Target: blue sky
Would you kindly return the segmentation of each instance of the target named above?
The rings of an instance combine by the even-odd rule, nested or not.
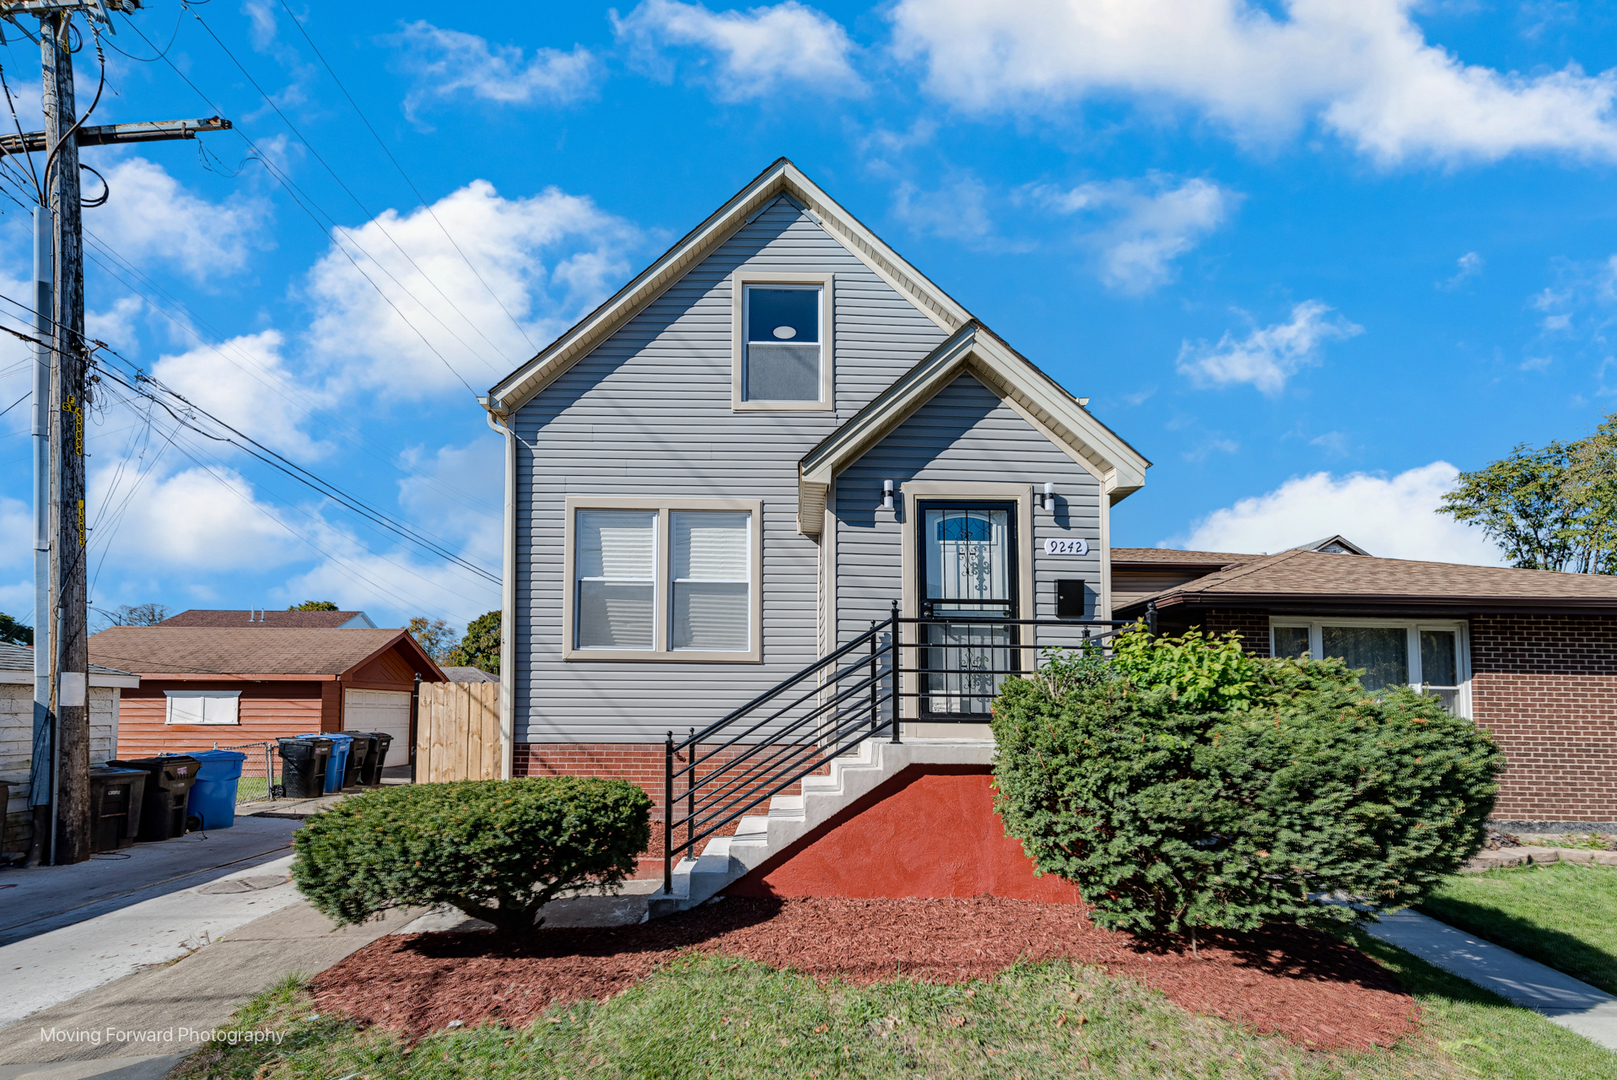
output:
[[[263,442],[487,567],[497,568],[500,446],[472,398],[600,300],[778,156],[785,154],[930,277],[1076,394],[1155,463],[1146,488],[1115,509],[1114,543],[1270,551],[1339,531],[1379,554],[1477,563],[1498,557],[1480,536],[1431,513],[1457,469],[1475,468],[1519,443],[1583,435],[1617,406],[1617,370],[1608,336],[1617,314],[1617,15],[1610,4],[1277,0],[1268,3],[1068,0],[988,5],[957,0],[725,8],[652,0],[634,6],[512,5],[498,16],[406,2],[302,5],[278,0],[218,0],[183,11],[174,0],[153,0],[106,36],[107,86],[95,123],[226,114],[238,130],[188,142],[85,150],[112,190],[106,206],[88,210],[90,334]],[[184,433],[104,393],[90,424],[93,604],[249,607],[326,597],[395,625],[416,613],[463,623],[498,603],[491,585],[408,547],[234,450]],[[0,610],[30,619],[27,404],[0,417]],[[25,297],[29,231],[23,208],[0,195],[0,296]],[[26,126],[38,126],[38,52],[8,28],[0,60]],[[24,352],[0,345],[0,409],[29,391]],[[78,54],[81,103],[95,93],[94,42]],[[14,171],[2,188],[27,202]]]

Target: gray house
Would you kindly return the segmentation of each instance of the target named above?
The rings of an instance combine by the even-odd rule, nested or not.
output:
[[[508,776],[583,773],[631,778],[661,800],[670,761],[665,734],[704,730],[780,684],[799,678],[833,696],[838,650],[867,640],[884,673],[907,655],[871,624],[946,611],[1007,621],[963,632],[917,625],[904,632],[950,648],[954,675],[938,675],[909,697],[864,690],[883,739],[832,745],[811,779],[782,790],[769,817],[794,820],[775,838],[756,816],[723,821],[701,857],[726,881],[781,858],[786,845],[910,767],[987,765],[986,700],[962,669],[1014,670],[1033,642],[1008,621],[1062,618],[1089,622],[1110,618],[1109,507],[1141,486],[1148,462],[1062,388],[902,258],[786,160],[781,158],[586,318],[493,388],[484,400],[492,424],[506,435],[503,703]],[[743,739],[717,757],[694,753],[698,769],[745,754]],[[939,657],[943,649],[910,649],[909,656]],[[853,766],[869,774],[850,787]]]

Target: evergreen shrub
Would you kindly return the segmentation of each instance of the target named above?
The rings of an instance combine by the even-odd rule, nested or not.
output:
[[[451,905],[470,916],[489,922],[503,935],[533,929],[539,909],[562,891],[593,886],[615,889],[636,870],[636,857],[648,847],[651,801],[643,790],[620,780],[564,776],[399,786],[345,799],[329,811],[311,816],[294,836],[293,877],[298,887],[317,908],[341,924],[358,923],[393,907]]]
[[[1007,680],[994,706],[996,808],[1038,869],[1075,883],[1101,926],[1138,933],[1190,933],[1202,928],[1245,930],[1276,922],[1319,925],[1413,904],[1481,848],[1503,760],[1487,733],[1446,711],[1436,699],[1405,689],[1369,693],[1340,661],[1254,659],[1241,652],[1237,638],[1152,638],[1141,630],[1123,635],[1109,661],[1094,654],[1047,655],[1037,677]],[[1356,906],[1319,902],[1340,895]]]

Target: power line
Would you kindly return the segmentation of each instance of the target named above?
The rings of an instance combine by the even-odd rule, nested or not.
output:
[[[527,331],[504,304],[441,221],[432,207],[385,143],[358,104],[314,42],[304,26],[287,5],[286,0],[280,0],[282,7],[353,108],[379,146],[434,221],[485,289],[532,348],[537,352],[537,346]]]
[[[233,129],[246,143],[255,157],[287,192],[297,206],[312,220],[325,237],[328,227],[315,212],[318,206],[253,140],[238,127]],[[364,269],[341,242],[335,245],[384,301],[474,397],[478,394],[445,356],[407,316]],[[355,247],[388,276],[408,295],[431,315],[431,309],[424,304],[379,261],[322,209],[332,232],[344,234]],[[220,107],[165,55],[164,61],[178,76],[212,108],[218,111]],[[130,27],[151,45],[131,19]]]
[[[433,289],[453,308],[480,337],[498,352],[499,348],[455,302],[433,281],[408,252],[381,223],[381,218],[363,202],[273,99],[258,83],[247,69],[196,11],[190,10],[191,14],[293,134],[299,139],[354,203]],[[440,319],[433,315],[434,319],[464,347],[471,348]],[[420,303],[420,299],[410,295]]]

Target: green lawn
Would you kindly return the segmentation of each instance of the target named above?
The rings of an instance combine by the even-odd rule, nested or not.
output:
[[[1480,874],[1454,876],[1418,909],[1426,914],[1563,971],[1617,995],[1617,867],[1558,864],[1497,869]]]
[[[823,1078],[1168,1078],[1472,1078],[1617,1080],[1617,1056],[1362,934],[1354,942],[1394,969],[1419,998],[1425,1030],[1394,1050],[1363,1054],[1310,1053],[1278,1037],[1262,1037],[1220,1020],[1194,1016],[1136,983],[1065,962],[1015,967],[990,980],[944,987],[902,981],[871,986],[819,985],[805,977],[723,957],[686,957],[609,1002],[554,1010],[525,1031],[493,1026],[435,1033],[411,1048],[378,1028],[364,1031],[338,1016],[313,1017],[309,995],[293,980],[255,999],[237,1018],[242,1029],[282,1029],[288,1036],[282,1046],[242,1046],[197,1052],[173,1074],[190,1080],[289,1080],[293,1078],[603,1078],[819,1080]]]

